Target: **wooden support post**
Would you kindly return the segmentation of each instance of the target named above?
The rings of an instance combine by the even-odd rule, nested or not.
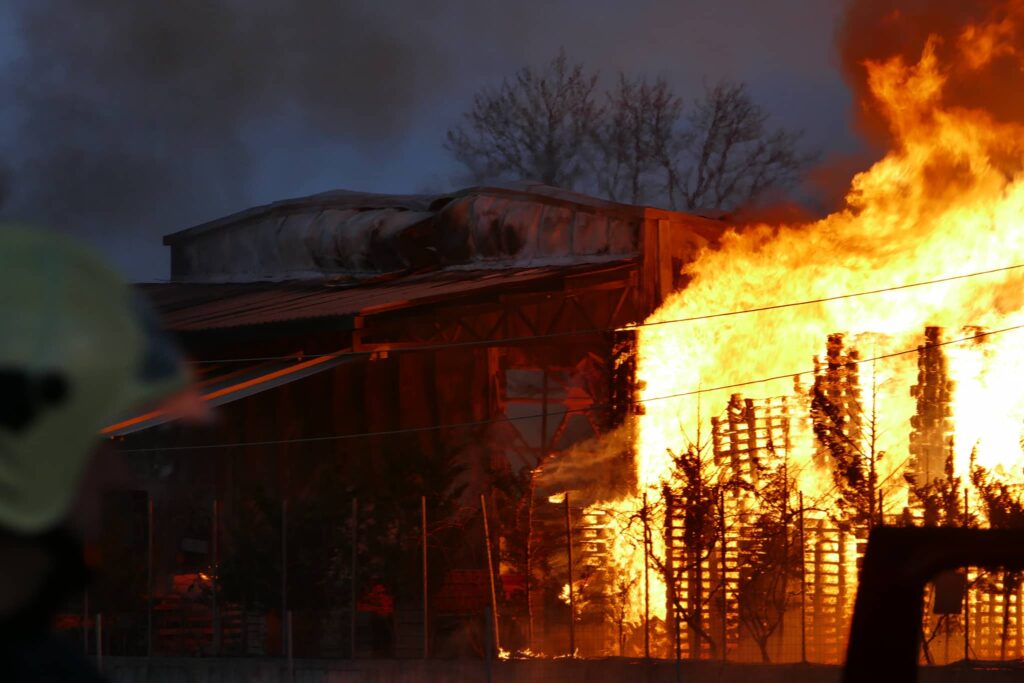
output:
[[[493,630],[494,647],[496,654],[500,654],[500,640],[499,621],[496,598],[496,591],[491,542],[488,520],[486,501],[484,494],[480,494],[480,500],[483,518],[485,538],[485,546],[487,558],[490,584],[491,602],[491,614]]]
[[[423,597],[423,655],[424,659],[429,658],[429,625],[428,560],[426,496],[421,496],[421,518],[422,540],[422,585]]]
[[[575,645],[575,598],[573,570],[573,551],[572,546],[573,542],[570,503],[570,497],[568,491],[564,495],[564,509],[566,529],[566,542],[568,581],[569,613],[569,649],[568,656],[575,657],[576,648]]]
[[[805,524],[804,518],[805,514],[803,492],[799,492],[799,517],[800,549],[801,605],[801,663],[807,663],[806,640],[806,568],[805,555],[806,551]]]
[[[153,652],[153,603],[154,581],[154,543],[153,534],[154,528],[153,511],[153,500],[152,493],[147,493],[147,500],[147,595],[147,657],[151,657]]]
[[[968,579],[968,568],[964,567],[964,580],[963,612],[964,624],[964,662],[970,662],[970,608],[969,595],[970,587]],[[964,493],[964,518],[963,522],[964,528],[968,526],[970,521],[969,504],[969,489],[965,486]]]
[[[535,467],[530,471],[529,494],[529,499],[527,511],[527,531],[525,564],[526,568],[525,585],[527,620],[527,648],[532,651],[534,647],[535,623],[532,600],[533,587],[533,524],[535,500],[535,475],[539,466],[547,461],[548,451],[549,380],[546,368],[542,373],[542,382],[541,433],[539,458]]]
[[[357,604],[357,578],[356,580],[357,558],[358,524],[358,499],[354,497],[352,501],[352,513],[351,550],[350,581],[350,657],[354,660],[356,651],[356,626]]]
[[[644,557],[644,647],[645,659],[650,659],[649,598],[650,587],[649,576],[649,563],[650,537],[648,509],[648,495],[646,491],[643,494],[643,506],[641,514],[643,529]]]
[[[720,567],[722,599],[722,607],[720,616],[722,632],[721,658],[723,662],[727,660],[728,640],[728,588],[726,554],[726,534],[724,500],[724,491],[720,491],[718,504],[719,510],[720,538],[721,543],[720,558]]]

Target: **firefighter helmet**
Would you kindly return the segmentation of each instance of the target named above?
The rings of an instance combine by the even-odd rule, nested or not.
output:
[[[90,251],[64,236],[40,230],[0,226],[0,527],[22,534],[43,532],[60,524],[74,503],[81,475],[102,428],[128,411],[156,401],[185,386],[186,379],[180,357],[172,340],[162,331],[156,317],[137,292]]]

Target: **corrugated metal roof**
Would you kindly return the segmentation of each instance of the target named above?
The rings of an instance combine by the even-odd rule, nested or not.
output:
[[[499,290],[530,289],[547,281],[552,288],[564,287],[564,280],[581,276],[620,275],[635,267],[636,261],[619,261],[566,266],[551,266],[495,270],[467,270],[453,269],[377,279],[359,283],[343,283],[327,281],[303,281],[278,283],[204,284],[176,283],[139,285],[160,311],[165,325],[171,329],[180,332],[222,329],[322,318],[373,314]]]
[[[592,207],[605,213],[626,216],[642,216],[645,212],[662,214],[667,217],[675,212],[637,205],[619,203],[571,191],[527,181],[521,181],[471,187],[443,194],[429,195],[396,195],[334,190],[303,197],[291,198],[251,208],[164,236],[164,244],[171,245],[226,226],[246,222],[270,214],[285,214],[299,210],[350,209],[364,211],[369,210],[392,209],[419,212],[437,211],[450,201],[476,194],[487,194],[525,199],[533,201]],[[693,215],[719,218],[698,210]]]

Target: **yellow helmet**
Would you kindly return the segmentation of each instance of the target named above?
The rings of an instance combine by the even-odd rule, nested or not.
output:
[[[178,351],[138,292],[89,251],[66,237],[46,231],[0,226],[0,527],[19,533],[40,533],[60,524],[73,504],[83,470],[96,443],[100,429],[133,408],[156,401],[185,386],[186,378]]]

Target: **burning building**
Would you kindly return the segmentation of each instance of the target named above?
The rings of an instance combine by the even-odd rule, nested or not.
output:
[[[329,509],[353,540],[336,581],[352,590],[347,609],[393,610],[392,624],[428,624],[440,648],[445,618],[480,619],[484,605],[501,605],[500,644],[521,652],[837,662],[843,655],[865,539],[880,524],[1024,526],[1024,396],[1019,387],[1024,274],[1024,130],[1007,73],[1020,77],[1024,4],[1010,1],[965,4],[963,14],[930,18],[853,2],[841,36],[867,124],[876,126],[890,151],[854,178],[843,208],[813,223],[733,228],[686,214],[617,205],[539,186],[477,188],[442,196],[389,197],[336,192],[260,207],[170,236],[173,283],[144,286],[194,356],[209,402],[222,406],[222,422],[203,431],[181,431],[156,414],[130,416],[108,430],[163,513],[155,518],[177,544],[155,563],[167,575],[187,552],[219,567],[181,503],[181,489],[239,519],[251,515],[254,490],[268,491],[277,502],[281,558],[260,608],[303,611],[324,597],[294,579],[303,571],[285,551],[299,524],[287,511],[326,481],[345,505]],[[1022,577],[968,569],[930,590],[925,608],[925,660],[1020,657]],[[388,574],[378,565],[406,563],[422,535],[445,547],[447,565],[422,578]],[[303,642],[328,642],[330,617],[309,626]],[[485,544],[478,524],[481,492],[495,529]],[[493,541],[497,570],[482,574]],[[395,652],[413,652],[397,629]]]
[[[1024,397],[1019,388],[1024,245],[1019,227],[1024,210],[1021,118],[1009,73],[1019,74],[1024,13],[1019,2],[966,3],[961,11],[914,12],[911,4],[883,12],[875,2],[851,3],[841,37],[865,115],[891,151],[853,179],[844,208],[816,222],[796,225],[757,225],[725,234],[719,246],[682,268],[687,284],[636,330],[637,411],[632,419],[638,488],[631,498],[602,503],[665,531],[639,541],[621,541],[614,554],[622,572],[642,572],[650,580],[633,588],[634,621],[658,633],[660,654],[726,658],[759,656],[830,662],[841,660],[867,532],[877,524],[1019,525],[1024,477]],[[988,575],[969,570],[954,609],[941,608],[938,588],[929,593],[924,659],[1019,657],[1020,580],[1013,572]],[[632,533],[628,522],[620,525],[621,538]]]
[[[421,497],[435,559],[426,582],[438,652],[467,647],[474,637],[458,635],[468,619],[474,629],[489,598],[479,494],[493,514],[491,538],[508,647],[566,639],[564,608],[555,595],[553,608],[526,574],[540,566],[521,559],[534,527],[544,526],[545,507],[529,515],[522,488],[549,456],[610,432],[625,419],[630,371],[615,370],[619,359],[631,364],[633,353],[614,353],[617,329],[647,317],[680,283],[681,266],[720,237],[724,224],[697,216],[615,204],[535,185],[469,189],[445,196],[387,196],[334,192],[262,206],[169,236],[172,282],[141,286],[189,350],[202,392],[219,413],[216,424],[181,429],[159,413],[132,414],[105,431],[130,464],[135,489],[148,494],[111,502],[107,527],[117,518],[145,519],[148,500],[154,591],[169,590],[171,576],[202,571],[221,576],[220,599],[264,613],[295,612],[303,646],[311,652],[373,652],[370,644],[349,642],[348,618],[337,615],[362,601],[361,620],[387,611],[386,653],[420,652],[411,635],[422,627],[421,582],[409,558],[420,551]],[[631,480],[629,461],[607,461],[609,480]],[[132,585],[141,586],[146,533],[140,533]],[[591,524],[596,537],[581,544],[581,567],[600,544],[601,524]],[[132,564],[110,544],[100,544],[98,559]],[[595,515],[577,515],[581,534]],[[328,618],[321,607],[330,603],[338,614]],[[391,576],[403,566],[410,576]]]

